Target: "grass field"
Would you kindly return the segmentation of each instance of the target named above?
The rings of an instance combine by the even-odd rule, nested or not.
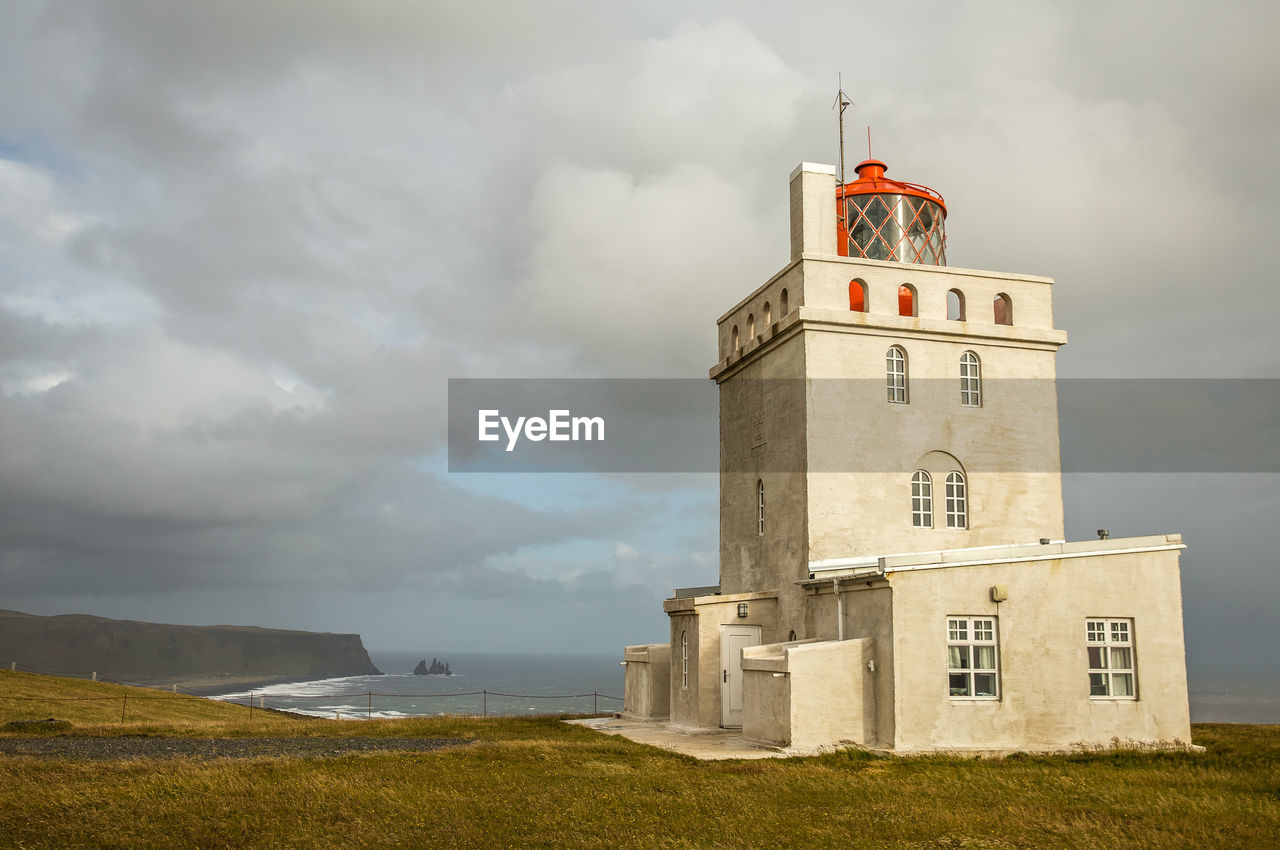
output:
[[[196,704],[179,698],[144,701],[130,693],[129,711],[147,701],[135,722],[106,719],[88,701],[22,709],[29,717],[66,717],[73,725],[59,735],[300,736],[456,737],[472,743],[430,753],[384,752],[322,758],[126,759],[102,761],[0,755],[0,846],[126,846],[757,847],[1090,847],[1122,844],[1151,847],[1280,847],[1280,726],[1198,725],[1193,738],[1207,753],[1104,753],[981,760],[937,757],[880,758],[849,750],[811,758],[705,763],[547,719],[434,718],[361,722],[297,718],[213,703]],[[117,686],[0,672],[0,728],[16,715],[7,696],[117,696]],[[31,734],[0,731],[0,739]]]

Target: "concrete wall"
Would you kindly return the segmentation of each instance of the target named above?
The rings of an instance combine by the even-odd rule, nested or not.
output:
[[[849,283],[856,279],[866,283],[865,316],[872,321],[901,318],[906,327],[923,330],[939,328],[961,333],[1036,338],[1045,336],[1032,332],[1053,330],[1052,278],[985,270],[935,266],[830,256],[810,258],[804,265],[803,282],[804,304],[812,308],[849,312]],[[908,284],[917,290],[915,317],[899,317],[898,288]],[[965,321],[947,320],[947,291],[954,288],[962,292],[965,304]],[[1012,325],[995,325],[994,300],[998,294],[1007,294],[1013,307]],[[1066,340],[1062,331],[1053,331],[1052,336]]]
[[[625,647],[624,653],[625,673],[624,689],[624,715],[632,718],[647,720],[666,719],[670,713],[670,644],[650,644]]]
[[[1163,536],[1046,546],[1061,559],[929,569],[907,569],[888,575],[893,589],[895,712],[894,747],[901,751],[945,749],[1058,749],[1081,745],[1110,745],[1114,742],[1190,742],[1178,552],[1180,537]],[[985,615],[997,618],[1001,698],[994,700],[953,699],[947,693],[946,618],[950,615]],[[1133,622],[1137,687],[1137,699],[1090,699],[1085,628],[1086,618],[1131,618]],[[1008,588],[1008,601],[992,602],[989,591],[994,584]],[[1167,546],[1159,551],[1123,551]]]
[[[771,348],[767,357],[752,360],[720,383],[720,585],[725,594],[768,591],[780,593],[783,619],[801,629],[803,594],[793,583],[807,575],[805,460],[805,381],[804,348],[802,337],[794,333]],[[757,482],[763,482],[765,491],[765,532],[759,534]]]
[[[867,664],[874,659],[872,640],[856,640],[775,644],[743,650],[744,690],[744,713],[743,736],[749,740],[801,749],[807,749],[846,743],[865,745],[876,740],[874,713],[866,709],[876,704]]]
[[[1054,350],[1035,347],[1013,347],[970,338],[891,335],[866,327],[829,325],[806,333],[805,361],[809,383],[807,432],[809,560],[1023,542],[1043,538],[1062,539],[1063,527]],[[969,524],[964,530],[946,527],[944,477],[952,468],[964,473],[967,479]],[[911,513],[911,474],[922,466],[933,474],[933,528],[914,528]],[[892,344],[907,352],[909,403],[890,403],[885,391],[885,355]],[[978,355],[982,369],[982,407],[961,406],[959,360],[966,350]]]
[[[891,746],[894,733],[894,629],[891,587],[884,580],[864,581],[844,580],[841,585],[844,614],[844,634],[846,638],[867,640],[871,648],[868,659],[874,663],[874,670],[863,670],[863,715],[867,721],[866,737],[861,743],[879,746]],[[828,584],[808,588],[806,611],[807,631],[813,637],[823,640],[835,640],[838,634],[836,597],[832,585]]]

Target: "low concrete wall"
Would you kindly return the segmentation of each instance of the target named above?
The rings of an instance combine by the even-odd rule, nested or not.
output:
[[[625,674],[624,707],[623,713],[626,717],[643,720],[667,719],[670,712],[670,644],[665,644],[627,646],[624,652]]]
[[[744,713],[743,736],[749,740],[780,746],[807,749],[849,743],[868,745],[875,743],[875,694],[866,663],[874,658],[872,639],[787,643],[748,648],[743,651]]]

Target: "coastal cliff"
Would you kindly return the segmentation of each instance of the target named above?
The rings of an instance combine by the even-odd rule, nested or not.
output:
[[[0,663],[7,665],[12,660],[23,668],[58,673],[84,673],[95,671],[105,678],[144,682],[175,680],[300,680],[378,674],[359,635],[282,630],[242,626],[184,626],[108,619],[89,615],[36,616],[13,611],[0,611]]]

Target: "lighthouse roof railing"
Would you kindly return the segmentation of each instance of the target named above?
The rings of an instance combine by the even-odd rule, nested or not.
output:
[[[844,198],[856,195],[879,194],[907,194],[932,200],[940,206],[945,217],[947,213],[946,202],[940,193],[929,187],[907,181],[892,179],[884,176],[887,166],[880,160],[869,159],[854,167],[859,176],[853,181],[837,186],[837,198]]]

